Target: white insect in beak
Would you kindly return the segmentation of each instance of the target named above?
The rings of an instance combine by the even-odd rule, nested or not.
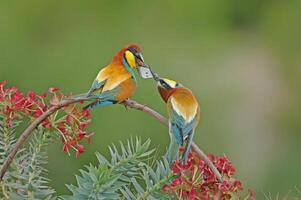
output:
[[[138,72],[140,76],[144,79],[154,78],[153,77],[151,70],[147,67],[143,66],[142,66],[138,67],[137,68]]]
[[[146,79],[153,78],[152,73],[149,67],[145,62],[144,64],[144,59],[142,55],[143,54],[139,54],[139,59],[141,63],[142,64],[138,67],[137,68],[139,75],[144,79]]]

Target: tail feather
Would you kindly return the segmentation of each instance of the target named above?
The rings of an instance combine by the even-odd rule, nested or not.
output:
[[[179,152],[179,146],[176,141],[176,137],[175,139],[174,135],[170,134],[170,143],[166,153],[165,156],[170,165],[175,161],[177,160],[179,155],[178,156]]]
[[[189,134],[188,135],[186,143],[182,157],[183,164],[186,164],[188,158],[188,154],[191,148],[191,147],[193,140],[194,130],[191,130]]]
[[[114,104],[114,102],[112,101],[106,101],[98,100],[96,101],[91,103],[84,107],[83,109],[87,109],[90,110],[97,107],[101,107]]]
[[[70,99],[75,100],[87,100],[93,98],[87,93],[82,93],[84,94],[74,95],[70,97],[66,98],[66,100],[72,100]]]

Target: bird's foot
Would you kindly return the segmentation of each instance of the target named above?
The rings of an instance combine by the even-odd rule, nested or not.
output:
[[[124,102],[130,99],[128,97],[127,99],[123,101],[123,104],[127,112],[129,110],[128,107],[128,105]]]

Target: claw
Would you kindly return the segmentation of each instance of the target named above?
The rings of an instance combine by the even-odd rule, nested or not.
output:
[[[124,103],[123,104],[127,112],[129,110],[127,105]],[[124,102],[127,100],[129,100],[129,98],[127,98]]]
[[[128,106],[124,104],[124,106],[126,110],[127,112],[128,110]]]

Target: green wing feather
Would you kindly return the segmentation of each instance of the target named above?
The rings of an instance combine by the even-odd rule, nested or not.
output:
[[[193,139],[195,123],[197,123],[197,118],[196,116],[189,122],[186,121],[183,116],[178,114],[175,110],[171,103],[170,116],[170,131],[172,135],[171,137],[175,137],[171,139],[171,142],[168,151],[168,160],[176,158],[175,153],[177,153],[174,148],[178,147],[174,144],[175,142],[180,146],[184,146],[184,141],[186,141],[185,147],[184,148],[184,152],[182,156],[183,163],[186,163],[189,151],[190,150]],[[174,156],[171,156],[173,152]]]

